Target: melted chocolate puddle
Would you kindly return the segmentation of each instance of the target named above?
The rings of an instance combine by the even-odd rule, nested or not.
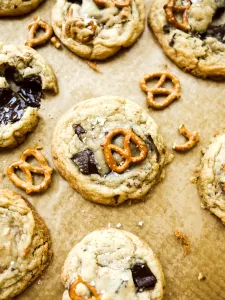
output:
[[[137,288],[138,288],[138,292],[141,292],[147,289],[153,289],[155,286],[157,282],[157,280],[156,278],[147,265],[147,264],[136,263],[131,270],[134,283]]]
[[[10,68],[5,73],[7,79],[13,81],[15,85],[19,86],[17,91],[12,90],[12,88],[0,88],[0,125],[3,124],[5,125],[19,121],[22,117],[26,108],[29,106],[32,107],[40,107],[40,103],[42,96],[42,84],[41,77],[37,75],[30,76],[23,79],[16,80],[15,76],[17,70]]]

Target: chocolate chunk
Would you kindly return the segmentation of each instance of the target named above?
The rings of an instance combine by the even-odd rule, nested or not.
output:
[[[66,0],[69,2],[80,5],[81,7],[82,3],[82,0]]]
[[[135,285],[138,289],[139,292],[141,292],[147,289],[152,289],[155,287],[157,280],[156,278],[147,265],[147,264],[136,263],[131,270],[133,279]]]
[[[42,95],[41,78],[40,76],[30,76],[16,83],[20,85],[19,91],[14,91],[10,88],[0,88],[0,123],[5,125],[9,123],[13,123],[18,121],[23,117],[24,111],[28,106],[33,107],[40,107],[40,103]],[[12,72],[12,69],[9,71]]]
[[[87,132],[85,130],[80,124],[74,124],[73,127],[75,131],[75,132],[78,136],[79,139],[83,142],[82,136],[81,135]]]
[[[219,19],[223,14],[225,10],[225,7],[219,7],[216,11],[213,17],[213,20]]]
[[[160,155],[158,150],[151,136],[149,134],[147,137],[146,145],[147,144],[151,152],[155,152],[157,156],[157,162],[158,160]]]
[[[165,34],[169,34],[170,32],[170,26],[167,24],[163,26],[163,30]]]
[[[81,173],[85,174],[86,175],[95,174],[99,174],[95,161],[94,154],[90,149],[87,149],[83,150],[74,155],[73,156],[71,159],[78,167]]]
[[[175,39],[176,33],[175,33],[172,38],[169,44],[170,47],[173,47],[175,43]]]
[[[219,41],[223,43],[225,43],[225,24],[221,24],[223,25],[219,25],[217,26],[213,25],[209,26],[208,30],[207,31],[204,35],[203,37],[205,38],[208,37],[213,37],[217,39]]]

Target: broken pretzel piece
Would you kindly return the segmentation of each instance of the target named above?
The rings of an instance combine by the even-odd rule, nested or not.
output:
[[[96,289],[88,283],[86,282],[78,275],[78,279],[73,283],[71,285],[69,289],[69,295],[70,299],[75,300],[86,300],[84,299],[91,300],[101,300],[101,296],[97,293]],[[93,296],[92,296],[88,298],[82,296],[78,296],[76,293],[76,288],[78,284],[82,284],[86,286],[90,291]]]
[[[25,44],[27,46],[34,48],[38,46],[42,45],[46,43],[50,40],[53,35],[53,29],[47,22],[43,21],[37,16],[34,17],[34,22],[29,25],[28,28],[29,30],[28,39]],[[35,37],[39,28],[41,28],[45,31],[43,35],[38,37]]]
[[[47,161],[43,154],[38,150],[36,149],[29,148],[24,151],[21,156],[19,161],[12,163],[7,169],[7,174],[10,180],[18,187],[25,190],[27,194],[42,192],[44,190],[48,188],[51,182],[51,175],[53,171],[53,169],[49,166]],[[33,185],[33,181],[32,174],[30,173],[34,173],[42,175],[45,177],[41,184],[37,185]],[[36,166],[34,166],[26,162],[27,158],[29,157],[31,156],[35,157],[38,162],[40,165],[40,167]],[[15,170],[16,169],[21,169],[25,176],[26,180],[27,181],[24,181],[16,175]]]
[[[182,135],[188,139],[189,140],[185,143],[181,145],[177,145],[175,144],[173,145],[173,149],[177,151],[183,152],[187,151],[191,149],[198,143],[200,139],[199,138],[199,132],[195,132],[191,133],[186,129],[184,124],[182,124],[181,126],[180,124],[179,130]]]
[[[190,0],[186,0],[182,1],[183,3],[184,4],[179,6],[177,5],[176,4],[176,0],[168,0],[168,2],[164,7],[164,8],[166,15],[167,21],[174,26],[174,27],[183,31],[186,32],[190,29],[190,26],[188,22],[188,13],[191,5],[191,1]],[[182,20],[182,22],[179,22],[176,17],[176,16],[174,15],[178,13],[183,13]]]

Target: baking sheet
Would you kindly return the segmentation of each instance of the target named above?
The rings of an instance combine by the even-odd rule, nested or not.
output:
[[[90,231],[107,226],[110,222],[114,228],[118,223],[122,223],[122,229],[130,231],[149,243],[161,261],[167,282],[165,300],[207,299],[218,300],[225,299],[225,277],[224,273],[225,263],[225,228],[216,217],[201,209],[198,193],[194,185],[189,182],[194,170],[199,163],[201,150],[211,139],[215,131],[224,128],[225,94],[224,83],[198,79],[181,71],[164,55],[162,50],[147,26],[144,33],[135,45],[106,62],[98,63],[101,73],[96,73],[91,69],[79,58],[64,47],[60,50],[55,49],[50,43],[38,50],[52,66],[58,78],[60,93],[54,97],[48,95],[42,103],[40,111],[41,119],[35,132],[19,147],[13,150],[1,153],[0,173],[5,174],[6,167],[18,158],[23,150],[29,147],[44,146],[43,151],[52,166],[50,142],[55,124],[62,114],[75,104],[88,98],[106,95],[115,95],[128,98],[147,109],[146,95],[140,90],[138,82],[143,75],[156,69],[160,70],[165,63],[180,79],[182,86],[182,97],[165,110],[161,111],[154,111],[149,108],[149,112],[159,124],[166,143],[171,152],[173,142],[183,142],[183,138],[179,135],[178,130],[179,124],[184,123],[190,131],[200,131],[201,141],[198,146],[188,153],[183,154],[175,153],[175,160],[166,168],[166,177],[147,197],[145,202],[130,205],[126,204],[118,207],[107,207],[95,204],[85,200],[69,186],[55,171],[50,189],[42,194],[28,196],[22,191],[18,189],[4,176],[0,176],[0,187],[19,192],[28,198],[43,218],[50,229],[53,242],[54,258],[50,266],[43,275],[22,294],[16,299],[31,300],[58,300],[62,298],[64,288],[60,281],[60,270],[67,255],[71,248]],[[37,14],[45,20],[50,21],[53,1],[47,0],[33,13],[23,18],[7,19],[0,20],[0,39],[6,42],[18,44],[24,44],[27,36],[27,26]],[[191,253],[186,256],[182,247],[173,234],[174,229],[180,229],[189,237],[191,244]],[[206,281],[198,281],[198,276],[200,272],[206,277]],[[151,1],[146,1],[146,10],[149,11]],[[140,220],[144,222],[143,228],[137,225]]]

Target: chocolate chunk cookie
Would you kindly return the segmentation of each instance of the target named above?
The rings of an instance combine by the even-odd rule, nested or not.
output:
[[[89,234],[71,250],[65,262],[62,272],[61,278],[66,289],[63,296],[63,300],[80,299],[90,299],[93,294],[95,299],[108,300],[142,300],[146,299],[157,300],[163,299],[163,291],[165,284],[164,277],[160,263],[150,247],[136,236],[128,232],[115,229],[102,229]]]
[[[64,44],[72,51],[76,54],[87,59],[94,59],[103,60],[113,55],[122,48],[131,46],[143,32],[145,24],[145,12],[143,0],[81,0],[77,1],[57,0],[52,15],[53,26],[55,33],[62,42]]]
[[[57,93],[57,84],[55,76],[51,68],[41,56],[34,49],[24,46],[17,46],[0,43],[0,149],[7,148],[11,148],[16,146],[25,140],[27,133],[32,132],[38,124],[38,110],[42,96],[42,90],[50,90]]]
[[[52,146],[52,153],[54,162],[56,167],[60,173],[69,183],[74,188],[86,198],[95,202],[110,205],[117,205],[127,200],[138,199],[142,198],[152,187],[164,177],[164,168],[168,161],[168,155],[161,135],[158,126],[145,110],[138,105],[130,101],[116,97],[101,97],[81,102],[66,113],[57,124],[53,137]],[[106,143],[115,130],[121,132],[112,137],[110,146]]]
[[[225,78],[225,24],[220,24],[220,19],[215,23],[216,19],[221,16],[221,12],[223,13],[225,6],[224,0],[198,0],[194,1],[188,0],[183,1],[179,0],[154,0],[149,15],[149,23],[165,52],[180,68],[187,72],[189,72],[198,77],[206,78],[219,79]]]
[[[0,0],[0,17],[9,16],[16,16],[23,15],[32,11],[36,9],[39,4],[45,0]]]
[[[31,205],[31,204],[20,195],[11,191],[0,189],[0,273],[0,300],[9,299],[21,293],[22,291],[38,277],[48,265],[52,256],[50,234],[44,222]]]
[[[225,226],[225,132],[223,132],[214,138],[212,142],[205,151],[199,169],[199,173],[197,177],[197,184],[202,201],[202,207],[208,209],[218,217],[219,217]]]

